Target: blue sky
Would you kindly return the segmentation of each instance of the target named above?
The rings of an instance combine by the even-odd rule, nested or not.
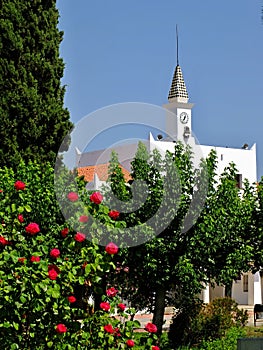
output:
[[[58,0],[57,4],[60,12],[60,27],[64,32],[64,38],[61,47],[61,54],[66,64],[63,84],[68,85],[64,103],[71,113],[71,120],[76,123],[85,116],[99,109],[113,104],[127,102],[141,102],[161,106],[166,103],[172,77],[176,62],[176,23],[179,29],[179,59],[191,102],[195,104],[193,111],[193,130],[201,144],[234,147],[241,147],[244,143],[257,144],[258,177],[263,176],[263,110],[262,106],[263,78],[263,23],[261,15],[262,0],[213,1],[209,0],[198,1],[194,0],[137,1],[103,0],[96,1],[80,0]]]

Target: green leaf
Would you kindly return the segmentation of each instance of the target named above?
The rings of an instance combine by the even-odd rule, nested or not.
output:
[[[41,291],[38,284],[36,284],[34,288],[37,294],[40,295],[41,293]]]
[[[28,205],[24,205],[26,206],[24,207],[27,212],[31,212],[32,210],[32,208],[27,204]]]
[[[60,292],[57,290],[53,290],[52,293],[52,297],[55,298],[59,298],[60,296]]]
[[[19,324],[15,322],[13,322],[13,325],[16,330],[19,330]]]
[[[80,285],[83,285],[85,281],[85,278],[83,276],[79,276],[79,277],[78,281]]]
[[[21,295],[20,297],[20,301],[23,303],[25,303],[27,299],[26,299],[24,295]]]

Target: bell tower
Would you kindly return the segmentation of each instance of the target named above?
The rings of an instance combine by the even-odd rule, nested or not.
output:
[[[177,64],[174,73],[168,97],[168,104],[165,104],[162,106],[172,113],[167,113],[166,120],[166,131],[169,136],[175,141],[179,140],[185,143],[190,144],[195,141],[192,136],[192,132],[191,117],[192,119],[191,111],[194,104],[188,102],[189,100],[188,94],[184,80],[181,68],[179,64],[178,53],[178,34],[176,26],[177,46]]]

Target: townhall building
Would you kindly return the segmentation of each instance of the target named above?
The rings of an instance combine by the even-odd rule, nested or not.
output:
[[[166,150],[174,151],[174,140],[179,140],[186,144],[189,144],[195,153],[195,148],[201,151],[202,157],[206,158],[212,149],[216,151],[218,159],[217,173],[219,176],[230,162],[234,162],[238,171],[238,186],[242,188],[242,182],[245,178],[251,183],[255,183],[257,179],[256,154],[256,147],[255,143],[250,149],[246,144],[241,148],[233,148],[202,145],[197,144],[192,131],[192,112],[193,104],[189,102],[188,94],[180,65],[176,65],[168,97],[168,102],[162,106],[167,110],[166,125],[166,130],[169,137],[160,138],[161,134],[156,140],[150,133],[148,143],[150,152],[156,147],[163,155]],[[79,175],[83,175],[88,182],[87,189],[98,189],[105,181],[107,177],[107,169],[108,163],[112,149],[84,153],[77,152],[77,166]],[[238,280],[233,281],[232,290],[232,298],[236,300],[240,305],[249,306],[256,304],[262,304],[263,300],[263,282],[259,272],[254,274],[250,273],[243,273]],[[215,298],[224,296],[224,287],[218,286],[214,288],[207,286],[202,293],[202,298],[204,302],[209,302]],[[118,146],[114,149],[118,154],[120,159],[133,159],[138,145],[133,144],[128,146]],[[127,182],[129,178],[130,165],[128,161],[121,164]]]

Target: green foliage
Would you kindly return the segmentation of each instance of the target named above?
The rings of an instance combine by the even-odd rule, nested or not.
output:
[[[147,308],[154,313],[154,320],[160,331],[162,327],[164,307],[168,302],[176,308],[186,324],[194,316],[186,311],[199,305],[196,297],[207,283],[216,283],[225,285],[228,292],[233,280],[242,271],[251,270],[251,262],[255,256],[253,247],[257,241],[262,248],[256,229],[256,220],[261,220],[259,213],[257,219],[253,218],[256,203],[254,186],[245,181],[242,191],[236,185],[237,170],[234,164],[230,164],[219,177],[216,176],[217,160],[216,152],[212,150],[206,159],[202,159],[198,169],[194,169],[191,149],[178,142],[175,146],[174,152],[167,152],[163,159],[156,149],[150,154],[144,144],[139,143],[136,155],[132,163],[132,182],[130,186],[131,197],[126,196],[127,185],[125,188],[123,178],[116,181],[113,176],[110,183],[112,188],[118,188],[118,199],[125,198],[123,214],[121,216],[128,226],[139,226],[144,223],[151,227],[156,236],[142,245],[122,250],[118,259],[118,273],[112,278],[122,285],[122,294],[138,309]],[[114,163],[119,164],[115,153]],[[179,328],[184,333],[184,327]]]
[[[191,150],[180,143],[176,143],[174,152],[167,152],[164,160],[156,149],[150,155],[144,144],[139,143],[136,155],[132,163],[132,177],[133,181],[130,187],[132,195],[131,200],[123,204],[129,209],[122,217],[128,226],[139,226],[146,222],[157,236],[142,245],[123,250],[118,258],[120,266],[119,272],[116,278],[123,284],[122,293],[133,305],[139,309],[147,307],[154,310],[155,317],[158,313],[158,327],[161,331],[163,313],[166,300],[166,291],[177,289],[177,293],[183,294],[190,293],[192,297],[202,289],[203,271],[196,269],[192,262],[192,258],[187,255],[189,236],[184,230],[186,216],[192,224],[204,201],[206,192],[203,187],[200,201],[196,200],[197,205],[191,207],[193,197],[197,194],[196,190],[202,187],[204,183],[199,179],[204,176],[206,163],[202,163],[200,172],[193,169]],[[112,179],[111,187],[114,188],[119,185]],[[195,235],[193,231],[189,231],[189,235]],[[108,191],[104,196],[109,196]]]
[[[175,315],[169,336],[172,343],[175,347],[179,345],[190,345],[203,344],[212,340],[222,339],[232,327],[238,327],[236,328],[244,327],[248,319],[248,312],[238,308],[238,304],[231,298],[218,298],[207,304],[195,304],[189,309]]]
[[[253,251],[254,255],[253,259],[254,265],[254,271],[262,270],[263,262],[263,206],[263,176],[260,181],[257,185],[255,196],[256,200],[254,207],[253,218],[250,234],[251,243],[253,247]]]
[[[215,281],[219,284],[231,285],[234,278],[242,271],[247,271],[250,267],[250,263],[253,259],[253,250],[251,242],[253,236],[252,234],[254,203],[254,189],[246,182],[242,192],[236,185],[236,177],[237,171],[234,164],[230,164],[221,175],[216,188],[210,194],[207,199],[205,207],[199,219],[195,228],[195,235],[191,237],[190,245],[195,258],[195,264],[201,264],[205,267],[207,275],[211,282]]]
[[[140,327],[137,321],[132,322],[130,319],[134,311],[120,309],[117,316],[113,318],[116,306],[120,301],[117,297],[105,296],[105,279],[110,270],[115,269],[111,253],[86,238],[86,231],[96,236],[98,228],[91,218],[95,214],[104,222],[109,223],[108,230],[114,229],[114,221],[109,218],[109,209],[103,203],[97,204],[92,202],[88,194],[84,192],[85,184],[80,178],[77,182],[85,205],[86,212],[78,211],[77,201],[73,203],[77,210],[73,211],[77,221],[85,214],[89,215],[86,220],[79,222],[79,233],[75,232],[63,221],[54,192],[52,167],[46,163],[44,170],[41,164],[29,162],[27,166],[22,162],[15,171],[7,168],[0,169],[0,274],[0,326],[1,348],[6,349],[89,349],[115,349],[116,344],[125,347],[126,340],[133,339],[133,327]],[[110,312],[102,308],[94,313],[93,307],[90,303],[90,296],[100,296],[100,302],[110,302]],[[150,349],[156,338],[155,334],[148,334],[144,349]],[[109,324],[116,330],[115,335],[106,331],[104,326]],[[68,189],[61,184],[61,190],[69,203]],[[84,239],[79,235],[84,231]]]
[[[72,127],[69,117],[69,113],[63,106],[63,102],[65,90],[60,81],[63,76],[64,65],[62,60],[59,56],[59,46],[62,40],[62,33],[57,29],[59,15],[56,6],[56,0],[7,0],[0,3],[0,48],[1,52],[0,65],[0,133],[1,144],[0,161],[2,165],[14,166],[18,165],[20,160],[37,160],[43,163],[49,161],[54,163],[61,142]]]
[[[228,331],[227,329],[225,336],[219,339],[217,339],[210,341],[205,341],[196,349],[203,350],[236,350],[237,348],[237,339],[245,336],[245,331],[243,328],[237,327],[231,327]]]
[[[123,201],[127,201],[130,197],[130,195],[129,190],[124,178],[121,168],[119,164],[117,152],[113,151],[112,154],[109,164],[109,166],[108,171],[110,176],[109,177],[107,181],[110,184],[111,188],[112,194],[120,200]],[[109,202],[110,203],[114,203],[114,199],[110,197]]]

